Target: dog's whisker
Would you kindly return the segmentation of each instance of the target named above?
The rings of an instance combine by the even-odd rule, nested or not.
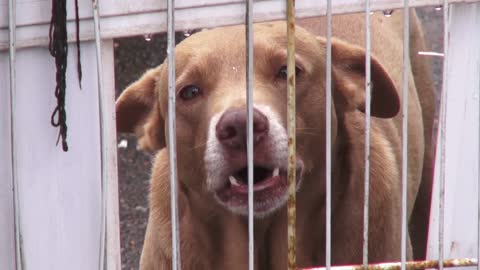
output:
[[[206,141],[205,143],[203,143],[196,145],[191,148],[191,150],[201,147],[207,145]]]
[[[307,135],[318,136],[322,133],[307,132],[298,132],[297,135]]]
[[[319,128],[296,128],[296,130],[322,130]]]

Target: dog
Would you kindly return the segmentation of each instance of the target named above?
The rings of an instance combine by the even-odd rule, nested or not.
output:
[[[248,212],[246,138],[246,58],[244,26],[230,26],[197,32],[176,46],[176,122],[180,248],[183,269],[246,269],[248,261]],[[254,269],[287,269],[287,162],[287,49],[286,22],[256,23],[254,29],[254,124]],[[333,16],[332,63],[332,187],[332,264],[337,265],[362,263],[365,151],[365,85],[364,14]],[[371,69],[370,193],[369,202],[369,262],[399,261],[401,252],[401,196],[402,80],[402,13],[397,11],[389,18],[375,14],[371,16],[372,46]],[[326,56],[325,21],[320,18],[298,20],[295,32],[296,56],[296,186],[297,190],[296,231],[297,267],[325,266],[325,233],[326,95],[325,88]],[[142,149],[156,152],[151,175],[150,213],[140,265],[141,270],[170,269],[172,256],[169,169],[167,145],[168,62],[148,71],[137,81],[127,87],[116,102],[117,131],[137,133]],[[408,202],[407,213],[410,223],[417,216],[419,227],[412,226],[407,241],[408,260],[413,256],[412,244],[424,245],[425,208],[429,208],[425,199],[415,201],[419,192],[428,197],[428,182],[431,177],[431,126],[433,119],[433,88],[427,63],[416,58],[416,52],[425,48],[420,22],[412,10],[411,17],[411,67],[408,90]],[[410,240],[412,235],[419,235],[420,240]]]

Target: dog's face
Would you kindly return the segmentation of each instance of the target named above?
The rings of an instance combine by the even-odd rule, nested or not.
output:
[[[191,191],[212,196],[222,205],[235,213],[247,215],[248,199],[246,84],[246,71],[245,28],[240,26],[205,31],[192,35],[176,47],[176,81],[177,153],[179,178]],[[254,167],[254,210],[257,217],[268,215],[285,204],[287,197],[287,84],[287,50],[286,25],[282,23],[256,25],[254,31],[254,74],[253,91],[254,111],[253,115]],[[297,190],[304,179],[311,175],[321,175],[325,162],[325,42],[298,27],[296,33],[296,127],[297,145],[296,162]],[[154,150],[164,147],[167,130],[168,77],[166,63],[146,73],[141,79],[130,86],[117,101],[117,123],[119,131],[136,131],[141,138],[141,145],[145,148]],[[334,110],[332,114],[332,144],[336,143],[337,115],[364,109],[364,52],[360,49],[335,40],[332,48],[334,81]],[[392,81],[377,61],[372,58],[372,116],[391,117],[398,113],[399,101]]]

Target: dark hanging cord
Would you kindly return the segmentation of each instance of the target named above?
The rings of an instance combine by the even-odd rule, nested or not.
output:
[[[82,74],[81,62],[80,45],[80,39],[79,20],[79,15],[78,0],[75,0],[75,13],[76,19],[75,17],[76,29],[76,37],[77,57],[77,72],[80,90],[82,88],[81,84]]]
[[[65,110],[65,99],[66,81],[65,76],[67,65],[68,44],[67,43],[66,16],[66,0],[52,0],[52,14],[49,32],[49,50],[51,55],[55,58],[56,70],[56,79],[55,96],[57,99],[57,105],[51,116],[51,124],[55,127],[59,127],[60,130],[57,141],[57,146],[60,139],[62,140],[62,148],[64,152],[68,151],[68,145],[66,140],[67,136],[66,111]]]

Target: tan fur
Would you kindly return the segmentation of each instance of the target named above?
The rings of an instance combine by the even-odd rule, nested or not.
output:
[[[248,231],[246,218],[235,214],[220,206],[206,188],[206,175],[203,157],[209,120],[215,114],[227,108],[245,106],[245,34],[243,25],[204,31],[193,35],[176,47],[177,63],[176,70],[178,90],[190,84],[198,84],[207,91],[199,102],[187,103],[177,100],[177,132],[181,250],[182,269],[247,269]],[[362,14],[334,16],[332,55],[333,59],[332,172],[332,263],[336,265],[362,263],[362,234],[363,226],[365,97],[364,82],[364,18]],[[401,208],[401,123],[402,55],[401,14],[394,13],[392,17],[372,16],[372,117],[371,122],[369,262],[400,260]],[[325,39],[316,37],[325,34],[324,19],[303,19],[297,22],[312,33],[297,27],[296,32],[297,65],[301,65],[304,71],[297,79],[297,153],[305,163],[305,175],[297,196],[297,263],[299,267],[325,265]],[[165,142],[167,111],[167,69],[164,65],[148,72],[138,81],[127,88],[117,102],[117,120],[120,131],[137,132],[145,149],[158,150],[152,169],[150,201],[150,214],[140,266],[141,270],[169,269],[172,265],[168,156]],[[281,122],[286,125],[286,84],[269,80],[286,61],[286,25],[282,22],[255,25],[255,64],[254,101],[270,105],[282,117]],[[432,107],[426,98],[432,90],[429,83],[416,84],[417,73],[428,73],[428,67],[416,67],[422,63],[412,60],[414,74],[410,74],[409,95],[408,217],[411,214],[422,176],[424,159],[432,158],[424,150],[431,128],[431,114],[422,111],[422,106]],[[255,269],[287,269],[286,211],[284,207],[272,215],[255,219]],[[423,46],[416,17],[412,12],[415,22],[412,26],[415,35],[413,50]],[[413,257],[409,238],[408,243],[408,258]]]

